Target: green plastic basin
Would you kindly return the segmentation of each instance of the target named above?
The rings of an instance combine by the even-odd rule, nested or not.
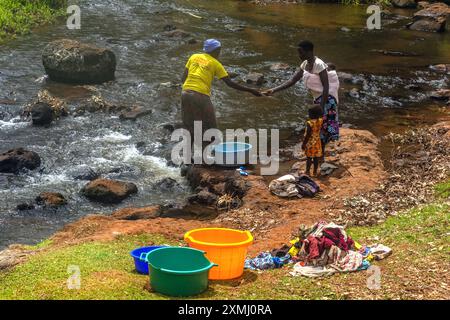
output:
[[[165,248],[156,249],[150,252],[147,256],[147,261],[149,266],[150,276],[150,284],[153,290],[162,294],[172,296],[190,296],[199,294],[206,290],[208,286],[208,280],[209,270],[213,267],[217,265],[210,262],[205,256],[205,252],[196,249],[184,247],[163,247]]]

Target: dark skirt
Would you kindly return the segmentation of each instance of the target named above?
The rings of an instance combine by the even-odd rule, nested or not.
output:
[[[217,122],[215,113],[215,109],[213,105],[209,96],[205,95],[192,91],[183,91],[181,99],[182,113],[182,119],[185,130],[186,128],[190,133],[193,140],[194,134],[194,121],[202,121],[202,135],[207,130],[213,128],[217,128]]]

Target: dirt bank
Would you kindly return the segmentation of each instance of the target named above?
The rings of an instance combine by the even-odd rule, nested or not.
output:
[[[328,161],[340,167],[329,176],[317,179],[322,191],[315,199],[302,198],[288,200],[272,195],[267,186],[267,180],[260,176],[253,175],[243,178],[249,188],[243,197],[242,206],[238,209],[221,212],[214,218],[203,221],[161,217],[161,208],[157,206],[142,208],[130,208],[119,210],[110,216],[90,215],[66,226],[51,238],[56,246],[87,241],[109,241],[120,235],[127,235],[143,233],[158,233],[174,239],[182,239],[185,232],[193,228],[217,226],[251,230],[255,237],[255,243],[252,247],[250,254],[275,247],[290,239],[292,233],[301,224],[309,224],[321,219],[329,219],[327,211],[334,207],[346,197],[373,190],[383,179],[386,175],[377,147],[379,140],[367,130],[343,129],[341,141],[330,148]],[[201,168],[196,171],[197,184],[202,184],[201,180],[210,182],[212,188],[223,188],[223,177],[232,176],[236,172],[205,168]],[[297,145],[293,149],[293,157],[300,158],[299,149]],[[304,161],[297,164],[304,168]],[[289,170],[279,174],[287,174]]]

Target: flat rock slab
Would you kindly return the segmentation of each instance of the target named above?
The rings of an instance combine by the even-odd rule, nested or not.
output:
[[[87,184],[81,191],[82,194],[89,199],[95,201],[108,204],[120,203],[131,195],[136,194],[138,190],[137,186],[133,183],[113,180],[105,179],[97,179]]]

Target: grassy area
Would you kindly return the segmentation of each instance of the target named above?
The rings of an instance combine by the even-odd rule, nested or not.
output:
[[[380,242],[394,249],[393,255],[382,261],[374,263],[382,270],[382,287],[378,290],[369,290],[366,285],[369,274],[365,272],[334,275],[328,278],[314,279],[289,276],[289,267],[281,269],[259,272],[246,271],[241,279],[230,281],[211,281],[209,290],[195,299],[207,299],[398,299],[437,298],[446,299],[450,282],[448,271],[450,264],[449,240],[450,207],[447,202],[450,181],[436,186],[438,197],[435,203],[391,217],[383,224],[371,227],[355,227],[348,230],[351,236],[362,243]],[[142,235],[121,237],[109,243],[90,242],[62,248],[54,247],[50,240],[31,248],[38,251],[27,262],[0,276],[0,299],[167,299],[167,297],[148,291],[148,277],[134,273],[134,267],[129,251],[138,246],[153,244],[181,245],[157,235],[144,234]],[[70,264],[79,266],[81,273],[81,290],[67,290],[67,280],[69,276],[67,268]]]
[[[66,0],[0,0],[0,41],[19,35],[26,34],[33,28],[39,25],[51,22],[57,17],[65,14]]]

